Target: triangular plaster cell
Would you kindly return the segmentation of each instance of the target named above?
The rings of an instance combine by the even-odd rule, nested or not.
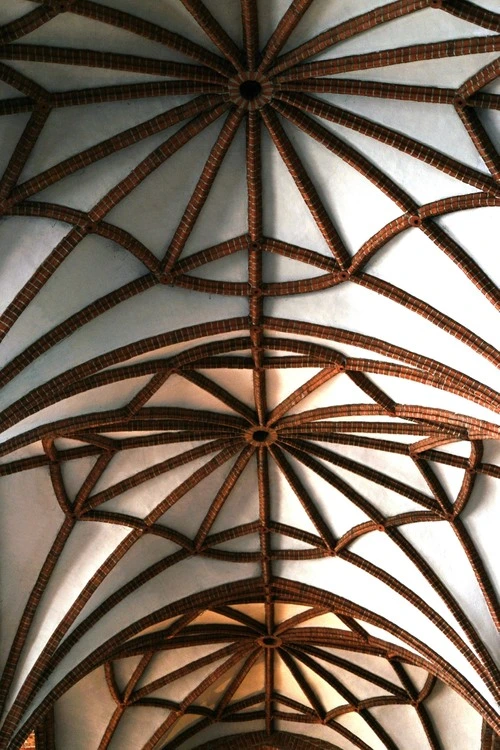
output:
[[[496,253],[498,245],[498,207],[491,206],[454,212],[437,217],[433,220],[453,239],[473,258],[496,285],[500,285],[500,266],[496,261]],[[474,313],[473,308],[469,312]]]
[[[282,695],[290,698],[308,707],[312,706],[306,695],[281,657],[279,650],[276,654],[274,670],[274,680],[275,690]],[[303,664],[299,668],[303,673]]]
[[[484,128],[493,147],[498,151],[500,148],[500,135],[499,131],[500,119],[500,113],[494,110],[484,109],[486,110],[477,109],[476,112],[478,117]]]
[[[204,4],[216,20],[228,35],[236,44],[241,49],[243,49],[243,39],[241,17],[241,11],[238,4],[232,5],[221,5],[220,0],[204,0]]]
[[[127,513],[142,518],[148,514],[197,470],[213,459],[213,453],[211,453],[146,481],[103,503],[99,508],[105,511],[113,511],[121,513]],[[169,518],[163,515],[159,522],[170,526]],[[186,520],[193,524],[193,512],[190,508],[190,514]],[[203,481],[208,481],[209,477]],[[192,491],[197,492],[197,488]],[[186,498],[181,498],[180,502]]]
[[[483,642],[493,651],[497,648],[498,634],[489,614],[486,603],[480,589],[474,573],[460,542],[449,524],[445,522],[437,523],[424,522],[402,526],[400,531],[427,562],[462,607],[474,626],[480,630]],[[493,581],[496,572],[492,571]],[[491,540],[487,539],[486,544]]]
[[[370,396],[357,386],[346,373],[339,373],[316,389],[308,396],[289,410],[286,415],[298,414],[313,409],[339,405],[352,404],[372,404],[374,403]]]
[[[271,505],[270,514],[271,520],[302,530],[319,537],[319,533],[307,514],[304,508],[281,471],[277,466],[274,461],[269,463],[269,473],[271,489]],[[302,480],[302,467],[293,461],[293,468]],[[287,537],[285,541],[290,547],[295,540]],[[285,454],[285,458],[290,465],[292,461],[289,455]]]
[[[41,441],[34,441],[34,442],[10,452],[0,457],[0,471],[2,466],[27,458],[37,457],[38,458],[42,458],[46,463],[46,455]],[[72,448],[82,445],[76,441],[74,445],[71,445]]]
[[[263,270],[263,278],[265,283],[276,283],[303,279],[316,278],[328,272],[326,270],[304,262],[299,259],[291,258],[285,256],[278,253],[264,252],[262,256]]]
[[[446,197],[477,192],[477,188],[454,177],[441,170],[391,146],[344,126],[321,119],[319,124],[336,135],[363,155],[366,159],[377,167],[414,200],[421,204],[429,203]],[[388,222],[381,221],[379,230]]]
[[[215,142],[223,124],[223,119],[219,118],[178,150],[156,169],[136,188],[109,212],[106,219],[111,222],[130,232],[141,241],[160,258],[162,258],[181,219],[188,201],[194,190],[204,164]],[[155,147],[167,139],[171,133],[167,132]],[[175,132],[186,123],[182,122],[175,128]],[[207,242],[205,247],[213,243]]]
[[[62,475],[65,492],[70,502],[74,501],[81,486],[98,460],[98,456],[92,456],[70,461],[65,461],[60,463],[60,470]]]
[[[146,270],[143,264],[134,256],[113,241],[91,234],[81,241],[41,288],[35,298],[22,313],[11,330],[8,345],[5,337],[4,356],[12,357],[51,328],[101,297],[144,275]]]
[[[314,691],[319,697],[326,711],[330,711],[335,708],[347,704],[348,700],[336,689],[328,683],[328,681],[318,674],[310,667],[300,662],[299,658],[294,658],[307,681]],[[320,665],[330,672],[329,667],[324,663]],[[318,664],[319,660],[313,659]]]
[[[225,155],[202,209],[187,240],[185,247],[180,259],[187,257],[195,252],[246,233],[248,226],[247,209],[246,160],[245,128],[243,123],[239,127],[228,150]],[[198,162],[204,165],[205,160]],[[228,116],[224,116],[224,122]]]
[[[413,706],[409,705],[394,705],[376,706],[369,711],[372,715],[395,742],[400,746],[411,737],[411,742],[416,747],[425,747],[428,742],[423,725],[419,715]]]
[[[239,686],[233,696],[230,705],[238,701],[264,692],[265,687],[264,670],[264,654],[260,653],[252,667]]]
[[[3,81],[0,81],[0,101],[6,101],[6,100],[19,97],[21,93],[20,89],[15,88],[13,85],[10,85]],[[29,120],[29,114],[28,117]]]
[[[349,250],[352,254],[367,240],[383,226],[401,215],[402,209],[365,176],[337,155],[294,125],[285,122],[284,127],[323,200],[324,206],[333,223]],[[322,126],[326,123],[322,120],[318,120]]]
[[[213,546],[212,548],[215,552],[219,551],[233,553],[258,553],[261,549],[260,538],[258,534],[254,533],[236,537],[230,540]],[[206,542],[209,543],[209,538]]]
[[[274,620],[276,624],[282,625],[287,620],[305,612],[311,609],[311,607],[292,604],[281,602],[274,602]]]
[[[244,604],[232,605],[231,608],[248,616],[260,623],[263,624],[265,620],[265,611],[264,606],[260,603],[251,603],[249,604]]]
[[[219,281],[240,282],[248,282],[248,259],[246,251],[242,250],[214,261],[208,261],[201,266],[187,273],[188,277]]]
[[[281,551],[307,551],[309,552],[315,548],[307,541],[290,536],[286,532],[274,533],[270,535],[270,545],[272,550],[277,553]],[[319,537],[318,533],[315,535]]]
[[[366,30],[334,45],[315,57],[315,61],[320,60],[367,53],[419,44],[426,44],[443,41],[491,34],[491,32],[457,17],[450,18],[449,14],[444,11],[431,8],[425,8],[416,13],[411,13],[385,23],[380,23],[374,28]]]
[[[302,628],[315,627],[332,628],[339,630],[349,631],[350,629],[338,616],[328,611],[327,613],[319,615],[299,624],[293,627]]]
[[[0,223],[0,243],[4,249],[0,266],[0,308],[2,312],[51,251],[68,232],[68,226],[60,222],[55,222],[51,219],[19,217],[4,217]],[[30,251],[26,252],[28,246]]]
[[[2,176],[8,164],[14,150],[24,129],[30,118],[30,113],[19,113],[4,116],[0,118],[0,141],[2,144],[2,148],[0,151],[0,173]]]
[[[201,369],[196,371],[207,377],[226,390],[251,409],[255,409],[255,403],[253,387],[253,372],[249,369],[235,370],[231,369],[214,368],[205,370]]]
[[[112,102],[57,108],[51,112],[44,127],[31,152],[18,181],[22,183],[56,164],[101,142],[189,101],[194,95],[186,96],[163,96],[140,99],[134,101]],[[165,128],[162,133],[169,133]]]
[[[435,86],[438,81],[440,87],[460,88],[461,84],[498,57],[498,52],[487,52],[468,55],[443,57],[439,59],[419,60],[417,64],[411,62],[383,67],[369,68],[365,70],[352,71],[336,74],[334,78],[363,80],[413,85]]]
[[[366,514],[339,491],[311,469],[307,468],[294,458],[287,454],[287,459],[292,466],[327,525],[338,539],[352,527],[370,520]],[[293,507],[293,513],[288,513],[287,495],[279,507],[279,512],[284,514],[286,522],[290,525],[294,525],[294,517],[297,505],[301,509],[298,499]],[[305,517],[303,528],[312,533],[318,533],[312,523],[302,510],[301,520]],[[326,466],[335,475],[340,476],[340,472],[337,467]],[[322,460],[318,460],[319,464],[323,464]]]
[[[147,697],[164,699],[179,702],[191,693],[201,682],[215,671],[220,666],[222,666],[228,657],[224,657],[208,665],[202,666],[187,675],[181,676],[151,693]],[[181,661],[176,664],[189,664],[213,651],[218,650],[226,644],[218,644],[212,648],[202,647],[198,649],[192,648],[179,650],[176,656]],[[171,658],[164,661],[164,669],[163,673],[158,675],[159,678],[173,671],[172,664],[172,651],[167,655]],[[152,681],[150,676],[148,675],[146,682]]]
[[[352,18],[386,4],[386,0],[358,0],[354,5],[351,0],[337,0],[335,4],[327,3],[316,4],[311,12],[304,13],[297,26],[291,34],[281,52],[284,54],[294,49],[305,40],[311,39],[325,30],[338,25]],[[287,3],[283,3],[282,14],[286,7]],[[258,15],[267,18],[268,13]],[[261,0],[263,4],[267,1]]]
[[[206,441],[179,441],[170,443],[128,449],[116,452],[102,475],[94,487],[92,494],[100,492],[113,485],[146,469],[202,445]]]
[[[164,81],[165,76],[102,68],[81,66],[77,65],[53,64],[35,61],[16,61],[9,61],[9,66],[47,90],[51,92],[65,91],[82,88],[102,87],[112,85],[123,85]]]
[[[377,656],[355,651],[350,651],[346,649],[323,648],[323,650],[339,658],[347,660],[353,664],[369,671],[393,683],[398,686],[402,686],[390,662],[382,656]],[[355,621],[364,628],[364,623],[360,621]]]
[[[138,165],[181,128],[185,124],[181,122],[168,129],[154,135],[124,149],[116,152],[62,179],[36,194],[36,200],[63,204],[78,210],[89,211],[96,206],[102,198],[131,173]],[[148,237],[142,238],[141,231],[144,222],[140,217],[144,215],[143,192],[136,193],[140,204],[135,208],[136,191],[142,187],[142,183],[119,202],[105,216],[106,221],[123,228],[154,252],[156,248],[148,245]],[[114,210],[120,216],[119,210],[122,200],[126,203],[126,210],[122,209],[129,221],[115,220]],[[162,170],[162,165],[146,178],[145,183],[149,182],[158,170]],[[130,222],[130,210],[134,219]]]
[[[381,484],[359,475],[353,471],[348,470],[325,461],[325,465],[329,468],[342,480],[361,495],[371,505],[385,516],[389,517],[400,513],[411,512],[421,512],[429,509],[425,506],[413,502],[395,490],[389,489]],[[428,499],[432,501],[432,494],[422,481],[417,482],[406,482],[412,487],[416,485]],[[391,471],[384,470],[390,478]],[[384,467],[380,467],[383,471]]]
[[[311,657],[325,668],[348,689],[353,692],[358,700],[364,700],[384,695],[393,695],[382,687],[374,683],[369,680],[359,676],[350,671],[339,666],[330,664],[329,662],[318,657]]]
[[[271,369],[266,372],[266,381],[268,385],[268,406],[269,410],[273,409],[277,406],[310,379],[320,372],[322,368],[309,368],[289,368],[285,370],[286,376],[280,369]],[[272,351],[272,355],[277,355],[281,352],[276,351]],[[298,403],[302,404],[302,400]]]
[[[360,740],[366,743],[370,750],[386,750],[387,746],[376,734],[366,722],[360,713],[351,711],[343,714],[337,717],[336,721],[350,731]],[[334,741],[337,742],[337,737],[333,736]]]
[[[369,448],[347,445],[337,445],[325,442],[314,441],[331,452],[354,461],[362,467],[376,470],[404,483],[430,496],[430,491],[420,472],[411,458],[400,454],[396,454],[385,451],[379,451]],[[421,506],[416,505],[413,501],[400,495],[395,496],[391,494],[385,497],[386,489],[381,487],[384,504],[387,499],[388,506],[382,511],[389,514],[413,510],[421,510]],[[374,499],[373,493],[370,493],[370,498]]]
[[[404,671],[405,671],[416,688],[419,692],[423,688],[428,677],[428,673],[425,670],[410,664],[404,664]]]
[[[163,60],[167,59],[183,62],[191,62],[191,59],[175,50],[166,48],[164,44],[154,41],[111,24],[102,23],[78,14],[66,13],[61,13],[33,31],[23,37],[23,43],[56,46],[61,46],[82,49],[104,49],[108,52],[120,54],[130,54],[141,57]],[[126,10],[130,12],[128,6]]]
[[[500,333],[498,323],[498,314],[493,305],[457,265],[434,242],[418,229],[412,228],[388,244],[370,260],[366,267],[367,272],[404,290],[444,313],[498,347],[500,343]],[[446,287],[442,284],[446,278]]]
[[[112,662],[112,668],[117,684],[119,690],[123,693],[135,670],[141,661],[142,655],[134,656],[116,660]]]
[[[413,101],[408,101],[403,108],[400,101],[380,98],[334,94],[320,94],[319,98],[347,112],[351,112],[425,144],[434,149],[487,174],[487,169],[484,162],[475,148],[453,106],[444,104],[432,104]]]
[[[198,484],[187,492],[160,518],[159,523],[174,529],[193,539],[196,535],[200,526],[209,510],[211,505],[229,473],[235,460],[231,459],[213,471]],[[238,516],[233,515],[229,527],[235,526],[235,517],[242,523],[246,522]],[[188,476],[197,469],[201,462],[194,462]],[[255,508],[251,508],[252,520],[256,518]],[[217,533],[212,526],[209,533]],[[207,459],[203,459],[204,463],[211,459],[212,454]],[[170,482],[172,487],[172,478]]]
[[[464,479],[465,473],[463,469],[452,466],[439,462],[427,461],[428,466],[432,469],[438,480],[443,487],[447,496],[451,502],[455,501],[458,495]]]
[[[262,127],[262,173],[263,195],[263,232],[265,236],[272,237],[313,250],[327,256],[332,257],[331,251],[313,218],[293,179],[281,157],[266,128]],[[315,184],[314,172],[309,175]]]
[[[257,482],[257,468],[256,457],[252,456],[247,465],[239,477],[232,491],[227,498],[217,516],[210,530],[210,534],[215,534],[234,527],[236,523],[240,524],[251,523],[259,518],[259,502]],[[212,500],[218,488],[211,495]]]
[[[237,416],[233,409],[218,398],[203,388],[185,378],[180,375],[172,374],[156,393],[152,397],[148,402],[148,407],[177,407],[187,409],[198,409],[212,411],[221,414],[229,414]]]
[[[2,637],[0,641],[0,663],[2,667],[7,655],[9,646],[20,621],[29,593],[36,582],[39,571],[64,519],[64,517],[55,497],[47,466],[29,471],[25,471],[0,477],[0,491],[2,498],[0,505],[0,525],[1,531],[0,558],[0,576],[5,607],[0,623],[2,630]],[[12,575],[11,570],[16,570],[16,575]]]

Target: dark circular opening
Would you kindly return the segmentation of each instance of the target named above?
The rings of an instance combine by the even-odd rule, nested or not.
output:
[[[268,431],[264,430],[256,430],[252,435],[253,439],[258,442],[263,442],[267,440],[269,436],[269,435]]]
[[[263,646],[272,647],[278,645],[279,641],[280,640],[273,636],[265,636],[261,638],[261,642]]]
[[[247,80],[242,83],[239,88],[241,96],[246,100],[250,101],[256,98],[261,92],[261,86],[259,82],[254,80]]]

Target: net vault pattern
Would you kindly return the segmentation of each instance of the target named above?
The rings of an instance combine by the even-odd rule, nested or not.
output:
[[[292,0],[264,41],[257,0],[237,2],[242,44],[226,28],[217,4],[192,0],[178,2],[207,43],[169,29],[169,8],[161,22],[121,3],[70,0],[32,4],[0,28],[0,77],[11,93],[0,101],[0,116],[21,122],[0,182],[2,225],[26,226],[47,219],[63,233],[11,295],[0,317],[0,333],[6,346],[28,313],[88,241],[111,242],[141,270],[100,297],[89,287],[87,304],[16,348],[0,372],[4,393],[0,474],[6,506],[21,477],[34,476],[33,516],[46,483],[57,525],[29,587],[19,581],[22,606],[11,633],[0,688],[0,749],[16,750],[34,730],[38,749],[58,748],[58,722],[70,724],[69,696],[85,701],[85,685],[102,685],[103,712],[80,704],[77,726],[90,725],[86,748],[331,748],[448,750],[450,741],[433,699],[448,690],[483,722],[476,748],[496,748],[500,683],[491,633],[499,629],[500,613],[494,571],[468,518],[490,484],[500,480],[498,456],[500,393],[490,384],[433,357],[393,343],[390,325],[377,336],[337,326],[337,291],[359,288],[390,301],[397,319],[399,309],[461,344],[468,357],[498,368],[500,353],[493,343],[438,307],[377,273],[376,260],[398,239],[417,231],[450,261],[493,312],[500,304],[494,261],[480,263],[441,218],[500,206],[500,159],[492,114],[500,109],[500,96],[492,86],[499,75],[500,21],[498,13],[467,0],[399,0],[367,9],[291,46],[317,0]],[[192,191],[161,251],[139,238],[116,211],[211,126],[218,129],[206,155],[175,180],[194,180]],[[300,150],[306,142],[350,167],[393,204],[394,217],[353,250],[320,182],[315,161]],[[72,154],[27,177],[25,172],[56,112],[158,100],[160,108],[170,97],[175,105],[84,148],[67,132]],[[63,343],[81,334],[92,340],[97,322],[135,300],[147,312],[151,293],[159,292],[167,319],[171,305],[196,308],[199,297],[220,301],[216,317],[157,331],[157,326],[123,345],[109,338],[105,350],[70,365],[56,355]],[[342,105],[329,95],[452,108],[482,167],[477,167]],[[244,142],[246,225],[243,233],[194,250],[189,245],[237,138]],[[273,148],[323,244],[319,250],[267,232],[275,207],[266,184],[268,150]],[[344,134],[351,132],[456,181],[457,193],[424,203]],[[67,180],[154,137],[162,138],[86,209],[62,199],[79,185]],[[459,86],[383,82],[379,69],[488,54]],[[64,20],[77,18],[162,46],[167,57],[76,46],[64,36]],[[398,46],[390,24],[424,13],[465,22],[470,36]],[[77,576],[81,535],[112,526],[116,532],[87,576]],[[336,56],[336,46],[385,27],[393,47]],[[453,556],[464,558],[476,595],[471,605],[453,580]],[[50,85],[51,71],[85,71],[76,88]],[[421,394],[442,393],[444,403],[406,400],[404,387],[416,384]],[[302,298],[330,307],[329,325],[315,321]],[[123,83],[85,85],[88,72],[123,75]],[[58,43],[38,43],[36,35],[60,20]],[[293,298],[297,316],[275,315],[279,298]],[[73,581],[63,601],[52,602],[63,579]],[[407,530],[421,524],[430,530],[426,541]],[[154,222],[152,194],[139,207]],[[272,274],[274,257],[282,261],[280,279]],[[93,539],[84,554],[92,559],[99,544]],[[479,625],[475,613],[482,607],[489,625]],[[42,362],[41,382],[28,379]],[[366,208],[353,196],[362,224]],[[449,394],[464,410],[447,408]],[[401,715],[413,738],[398,729]],[[42,364],[58,360],[52,375]],[[19,543],[36,546],[37,536]],[[459,480],[450,485],[446,469]]]

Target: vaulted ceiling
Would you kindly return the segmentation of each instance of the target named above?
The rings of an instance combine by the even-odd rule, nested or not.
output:
[[[500,262],[500,18],[498,0],[9,0],[0,4],[0,337],[0,481],[2,621],[0,749],[17,750],[34,731],[38,750],[149,750],[246,748],[306,750],[495,750],[500,729],[498,528],[500,521]]]

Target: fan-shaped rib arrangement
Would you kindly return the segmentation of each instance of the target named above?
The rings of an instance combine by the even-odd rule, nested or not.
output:
[[[0,748],[14,750],[33,737],[38,750],[241,748],[320,750],[494,750],[498,743],[498,524],[500,457],[498,364],[500,158],[498,147],[500,17],[494,2],[459,0],[261,0],[139,0],[8,2],[0,10],[0,125],[3,142],[0,188],[2,260],[0,493],[5,539]]]

